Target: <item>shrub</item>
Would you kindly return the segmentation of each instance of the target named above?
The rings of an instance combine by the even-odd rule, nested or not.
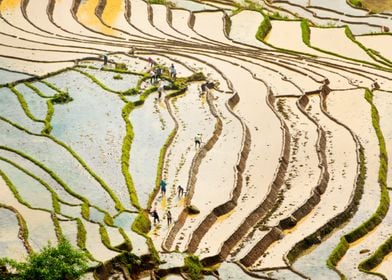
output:
[[[56,94],[55,94],[52,99],[51,98],[53,104],[64,104],[69,102],[73,100],[72,96],[71,98],[68,92],[60,92]]]
[[[86,253],[78,249],[73,248],[69,241],[62,239],[56,247],[52,247],[50,244],[43,248],[42,252],[30,254],[25,262],[19,262],[5,258],[0,260],[0,265],[8,265],[15,269],[16,273],[11,275],[6,273],[5,279],[28,280],[35,280],[39,279],[52,280],[71,280],[78,279],[86,272],[88,260]]]
[[[132,228],[135,232],[140,233],[148,233],[151,227],[151,223],[147,215],[147,213],[143,212],[141,212],[135,219],[133,225],[132,223]]]
[[[120,74],[116,74],[118,75],[113,76],[113,79],[118,80],[122,80],[123,78]]]
[[[271,21],[270,23],[270,18],[268,15],[264,15],[264,19],[258,28],[256,35],[256,38],[261,41],[265,40],[264,39],[272,28]]]
[[[195,280],[203,279],[203,273],[202,275],[203,267],[198,257],[194,255],[189,255],[191,256],[187,256],[184,260],[184,263],[185,269],[190,279]]]
[[[350,0],[349,2],[356,7],[362,8],[363,7],[362,2],[362,0]]]
[[[118,70],[127,70],[127,67],[125,63],[115,63],[115,69]]]

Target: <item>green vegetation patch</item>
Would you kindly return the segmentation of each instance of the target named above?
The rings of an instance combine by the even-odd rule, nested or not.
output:
[[[151,4],[156,4],[165,5],[171,8],[174,8],[176,6],[175,3],[172,2],[167,0],[148,0],[148,3]]]
[[[261,41],[264,41],[265,38],[270,31],[271,31],[272,27],[269,15],[265,15],[264,13],[264,20],[263,20],[258,28],[256,35],[256,38]]]
[[[194,255],[188,255],[184,260],[184,269],[187,274],[189,277],[189,279],[196,280],[204,279],[203,278],[203,269],[204,269],[202,264],[198,257]]]
[[[57,246],[53,246],[49,245],[43,248],[42,252],[30,254],[25,262],[19,262],[6,258],[0,260],[0,266],[8,266],[14,269],[15,273],[10,273],[6,272],[0,277],[1,279],[24,280],[35,280],[39,279],[52,280],[78,279],[88,270],[88,258],[86,253],[78,249],[72,247],[72,246],[68,240],[62,238]]]
[[[327,262],[328,266],[332,268],[335,268],[338,262],[344,255],[348,249],[350,244],[361,238],[374,229],[374,228],[381,223],[389,208],[389,204],[390,200],[387,188],[387,176],[388,162],[385,142],[379,123],[379,115],[377,109],[373,103],[373,95],[370,90],[366,89],[365,94],[365,98],[371,106],[372,123],[376,133],[379,143],[380,153],[379,157],[380,161],[380,165],[378,177],[378,181],[381,189],[381,196],[379,205],[374,214],[366,221],[357,228],[345,235],[341,237],[340,243],[339,243],[330,256]],[[362,263],[362,268],[365,272],[369,272],[366,268],[372,267],[373,269],[383,256],[380,254],[386,251],[385,249],[379,251],[377,255],[374,255]]]

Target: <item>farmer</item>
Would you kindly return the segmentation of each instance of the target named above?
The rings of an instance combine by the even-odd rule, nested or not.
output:
[[[108,62],[108,58],[107,54],[103,54],[103,57],[104,65],[107,65]]]
[[[174,79],[176,79],[176,74],[177,74],[176,70],[173,63],[172,65],[171,63],[170,69],[169,67],[170,76]]]
[[[154,224],[156,224],[158,221],[158,223],[160,222],[158,213],[156,209],[154,208],[152,212],[151,211],[151,216],[152,214]]]
[[[194,139],[195,144],[195,148],[199,147],[199,149],[202,142],[202,134],[200,133],[196,135]]]
[[[201,92],[200,96],[204,95],[205,94],[207,90],[207,86],[208,82],[204,83],[201,85]]]
[[[172,215],[169,209],[166,214],[167,220],[168,227],[172,222]]]
[[[158,99],[161,99],[161,97],[164,92],[164,85],[162,82],[158,88]]]
[[[155,61],[150,57],[148,59],[149,67],[151,67],[155,65]]]
[[[162,70],[160,67],[156,67],[158,68],[155,68],[154,73],[155,71],[155,77],[156,81],[161,78]]]
[[[178,197],[181,198],[184,194],[184,190],[182,186],[180,184],[177,189],[178,191]]]
[[[160,183],[160,189],[163,197],[166,193],[166,188],[167,182],[166,184],[165,180],[162,179]]]
[[[156,76],[154,71],[152,69],[149,73],[150,77],[150,82],[151,84],[155,83],[156,79]]]

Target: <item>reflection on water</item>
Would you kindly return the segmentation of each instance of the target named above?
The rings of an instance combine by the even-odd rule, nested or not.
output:
[[[145,206],[149,196],[155,186],[155,182],[157,173],[157,168],[160,151],[167,139],[174,126],[173,121],[163,103],[155,100],[156,92],[146,100],[142,107],[134,109],[131,113],[130,118],[134,133],[134,138],[131,146],[130,159],[130,170],[141,206]]]
[[[30,75],[14,72],[9,71],[2,69],[0,69],[0,84],[5,84],[13,82],[20,80],[29,78],[31,77]]]

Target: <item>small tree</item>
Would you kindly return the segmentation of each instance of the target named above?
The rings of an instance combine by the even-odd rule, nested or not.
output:
[[[17,273],[5,275],[5,279],[26,280],[35,280],[39,279],[52,280],[72,280],[79,279],[86,271],[88,267],[88,259],[86,253],[78,249],[73,248],[69,241],[63,238],[56,247],[51,246],[50,244],[44,248],[41,252],[30,254],[25,262],[18,262],[14,260],[6,258],[0,259],[0,266],[8,265],[14,269]]]

